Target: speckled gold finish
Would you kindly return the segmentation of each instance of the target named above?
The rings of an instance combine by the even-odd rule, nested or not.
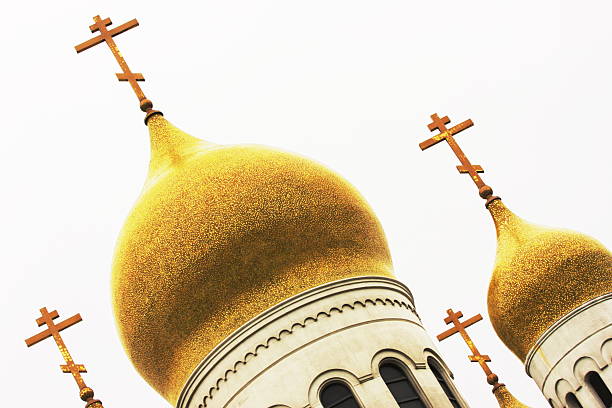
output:
[[[488,207],[496,226],[498,244],[496,262],[489,288],[488,307],[492,323],[499,337],[522,361],[541,335],[556,321],[580,305],[612,290],[612,254],[600,243],[594,239],[572,231],[546,228],[529,224],[515,215],[505,207],[501,200],[495,200]]]
[[[381,225],[364,199],[349,183],[325,167],[302,157],[260,146],[221,146],[200,141],[175,128],[159,114],[149,118],[152,152],[149,174],[144,190],[127,219],[117,244],[112,279],[114,310],[123,344],[130,358],[143,377],[171,403],[175,404],[184,383],[195,367],[217,344],[250,319],[283,300],[313,287],[339,279],[365,275],[392,276],[391,260]]]
[[[502,385],[496,388],[493,392],[497,399],[499,404],[500,408],[530,408],[519,401],[507,390],[506,386],[502,384]]]

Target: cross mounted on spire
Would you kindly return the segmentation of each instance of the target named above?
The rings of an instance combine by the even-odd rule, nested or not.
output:
[[[485,184],[479,174],[484,172],[483,168],[479,165],[472,165],[468,158],[463,152],[456,141],[453,136],[473,126],[473,121],[469,119],[449,129],[445,126],[451,122],[447,115],[441,118],[436,113],[431,115],[432,123],[428,124],[429,131],[439,130],[440,133],[426,140],[419,144],[420,150],[425,150],[445,140],[449,145],[459,160],[461,164],[456,167],[460,174],[469,174],[471,178],[479,189],[479,194],[482,198],[487,200],[486,204],[487,206],[493,201],[500,198],[493,195],[493,191],[491,187]]]
[[[471,362],[477,362],[486,374],[488,383],[493,386],[493,391],[505,384],[498,383],[498,376],[492,372],[487,363],[492,361],[489,356],[481,354],[472,340],[466,330],[468,327],[482,320],[482,316],[478,314],[462,322],[460,320],[463,316],[461,311],[454,312],[451,308],[446,311],[448,315],[444,320],[447,325],[452,323],[453,327],[445,331],[437,336],[437,340],[441,341],[457,333],[461,335],[472,353],[472,355],[468,356]]]
[[[81,375],[87,371],[83,364],[76,364],[73,360],[60,334],[61,331],[82,321],[80,314],[77,314],[57,324],[53,320],[59,317],[57,310],[49,312],[46,307],[40,308],[41,317],[37,318],[36,321],[39,327],[46,325],[47,329],[25,340],[27,346],[30,347],[50,337],[53,337],[66,364],[60,366],[62,372],[72,374],[72,375],[80,390],[80,398],[86,402],[86,408],[103,408],[101,401],[93,398],[95,391],[86,385]]]
[[[142,73],[133,73],[130,69],[118,48],[113,37],[140,25],[136,19],[131,20],[110,30],[106,28],[112,24],[110,17],[103,19],[98,15],[93,18],[95,23],[88,27],[92,33],[99,32],[99,35],[76,46],[75,47],[76,52],[80,53],[101,43],[106,42],[123,72],[115,74],[119,81],[128,82],[132,88],[140,102],[140,109],[146,113],[145,124],[152,115],[162,113],[153,109],[153,104],[151,100],[147,99],[138,82],[145,81],[144,77]]]

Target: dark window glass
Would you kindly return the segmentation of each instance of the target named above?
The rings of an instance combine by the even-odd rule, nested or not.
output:
[[[566,403],[568,407],[569,408],[583,408],[583,407],[577,399],[576,396],[572,393],[568,393],[566,397]]]
[[[453,406],[455,408],[461,408],[461,407],[457,399],[453,393],[450,387],[447,383],[445,378],[437,368],[435,363],[432,364],[431,357],[428,361],[429,366],[438,381],[444,392]]]
[[[589,372],[586,376],[586,382],[590,385],[591,389],[595,392],[604,405],[604,406],[608,408],[612,407],[612,395],[610,391],[600,376],[597,372]]]
[[[380,366],[380,374],[398,404],[400,408],[425,408],[425,406],[421,400],[413,385],[402,369],[395,364],[386,362]]]
[[[320,394],[320,399],[324,408],[360,408],[351,390],[344,383],[338,382],[333,382],[324,387]]]

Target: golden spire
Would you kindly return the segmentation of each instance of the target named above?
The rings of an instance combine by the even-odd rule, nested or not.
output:
[[[495,331],[508,348],[524,361],[528,353],[545,331],[561,318],[583,304],[609,292],[612,285],[612,254],[600,243],[592,238],[576,232],[542,227],[530,224],[513,214],[482,180],[477,173],[483,172],[482,167],[471,165],[452,136],[473,125],[471,119],[449,129],[444,126],[450,122],[447,116],[441,119],[435,113],[428,127],[432,131],[439,128],[441,133],[421,143],[420,148],[424,150],[443,140],[447,141],[463,165],[457,167],[461,173],[468,173],[479,188],[480,195],[487,200],[486,207],[493,218],[497,234],[497,255],[488,293],[488,303],[489,315]]]
[[[76,46],[75,47],[76,52],[79,53],[105,41],[123,71],[124,72],[115,74],[119,81],[128,81],[140,102],[140,109],[146,113],[145,120],[146,125],[149,118],[154,115],[164,115],[159,111],[153,109],[153,104],[151,100],[147,99],[138,82],[146,80],[141,73],[133,73],[130,69],[113,39],[113,37],[139,25],[137,20],[133,19],[128,22],[107,31],[107,27],[113,23],[109,18],[102,19],[99,15],[93,17],[95,23],[89,26],[92,33],[99,31],[99,35]]]
[[[445,125],[450,123],[450,119],[446,116],[439,118],[438,114],[431,114],[432,123],[428,125],[430,131],[440,130],[440,133],[430,138],[419,144],[420,150],[425,150],[445,139],[462,164],[456,167],[460,174],[468,173],[471,178],[479,189],[479,195],[486,200],[486,207],[493,201],[500,198],[493,195],[493,191],[491,187],[485,184],[479,174],[484,172],[483,168],[479,165],[472,165],[455,140],[453,136],[458,133],[473,126],[473,121],[469,119],[447,130]]]
[[[471,362],[477,362],[481,367],[485,373],[488,383],[493,386],[492,392],[496,397],[501,408],[527,408],[527,406],[518,401],[510,392],[503,383],[498,382],[499,378],[496,374],[492,372],[487,363],[492,361],[489,356],[481,354],[467,332],[466,328],[482,320],[482,316],[478,314],[462,322],[458,320],[464,316],[461,311],[454,312],[451,308],[447,310],[448,316],[444,320],[446,324],[453,324],[453,327],[438,335],[437,339],[441,341],[457,333],[461,335],[471,351],[472,355],[468,356]]]
[[[56,310],[49,313],[46,308],[40,308],[41,316],[35,320],[39,326],[47,325],[47,329],[25,340],[27,346],[30,347],[50,337],[53,337],[66,363],[65,365],[60,365],[62,372],[72,374],[72,375],[80,390],[79,394],[81,399],[86,402],[86,408],[103,408],[102,402],[94,398],[94,393],[93,389],[87,386],[82,378],[81,373],[87,372],[83,364],[76,364],[73,360],[60,334],[61,331],[83,320],[79,313],[57,324],[52,321],[60,316]]]

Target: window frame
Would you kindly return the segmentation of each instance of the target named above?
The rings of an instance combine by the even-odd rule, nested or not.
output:
[[[388,385],[385,381],[380,372],[380,367],[386,364],[393,365],[403,372],[407,380],[413,388],[417,395],[421,403],[427,408],[431,408],[431,404],[430,404],[424,391],[407,365],[402,361],[395,357],[384,357],[378,362],[377,369],[377,373],[380,377],[386,386],[390,393],[391,391]]]
[[[341,378],[330,378],[322,383],[318,390],[317,397],[319,405],[323,408],[329,408],[324,406],[321,400],[321,396],[326,387],[335,384],[342,384],[348,389],[356,403],[359,408],[364,408],[360,401],[355,390],[350,383]]]
[[[432,354],[426,355],[426,363],[428,368],[436,380],[442,391],[451,405],[453,405],[451,400],[444,390],[440,381],[435,374],[436,370],[440,375],[444,381],[444,382],[450,390],[452,395],[460,408],[465,408],[467,407],[462,397],[458,392],[452,379],[444,365],[440,363],[440,361]],[[435,368],[435,371],[431,368]]]
[[[386,385],[380,375],[380,366],[384,360],[394,360],[403,368],[409,379],[421,397],[421,400],[427,408],[436,408],[431,402],[429,397],[418,378],[417,372],[426,373],[426,364],[422,363],[418,364],[408,355],[396,349],[387,348],[378,352],[372,357],[371,364],[371,369],[372,375],[386,387]],[[430,349],[425,349],[426,354]]]
[[[599,380],[603,385],[608,392],[608,394],[612,395],[612,391],[608,386],[601,376],[599,372],[591,370],[584,375],[584,381],[588,389],[591,393],[602,405],[602,406],[606,406],[606,401],[604,401],[604,396],[600,395],[596,388],[592,382],[590,377],[598,376]],[[607,402],[612,402],[611,400]]]
[[[323,408],[320,397],[323,388],[331,382],[341,382],[349,388],[356,400],[359,407],[364,408],[364,405],[361,399],[359,387],[361,385],[358,377],[357,377],[351,372],[344,369],[332,369],[321,373],[314,378],[309,386],[308,395],[308,401],[311,407],[316,408]]]
[[[582,404],[575,394],[576,393],[570,392],[568,392],[565,397],[564,405],[568,407],[569,408],[584,408]],[[572,400],[574,401],[570,401],[570,398],[574,399]]]

